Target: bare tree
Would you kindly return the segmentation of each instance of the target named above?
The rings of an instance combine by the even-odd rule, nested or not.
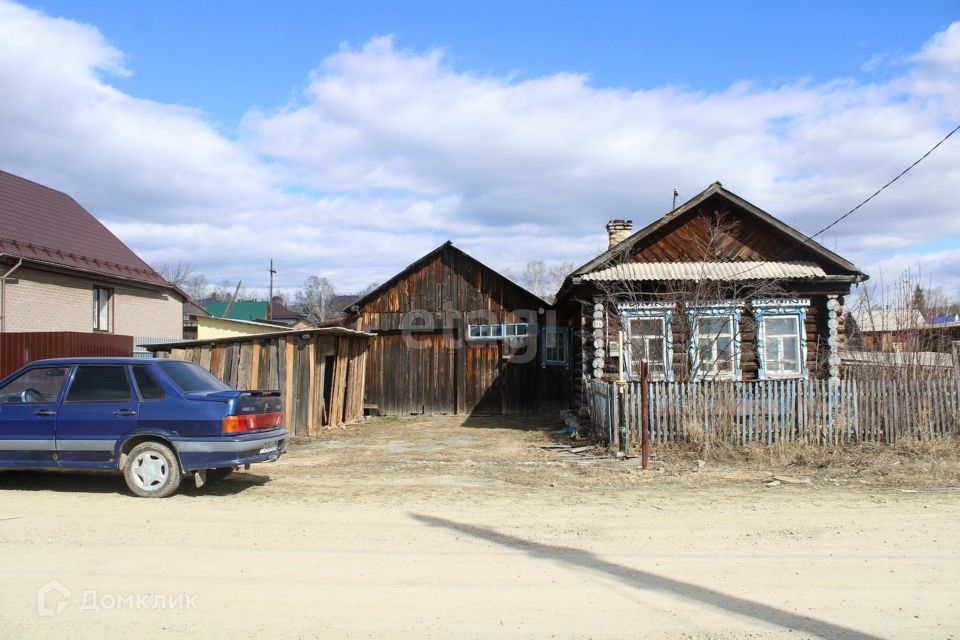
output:
[[[194,301],[202,301],[210,295],[211,289],[204,274],[195,272],[191,263],[184,261],[176,261],[174,262],[162,262],[158,264],[155,270],[166,280],[183,291]]]
[[[562,285],[567,275],[574,271],[576,265],[573,261],[567,260],[549,267],[545,280],[543,298],[551,302]]]
[[[544,293],[545,285],[546,268],[543,260],[536,260],[528,262],[525,266],[520,278],[522,285],[530,291],[540,296]]]
[[[189,262],[180,260],[176,261],[165,261],[157,264],[155,270],[168,282],[178,287],[182,288],[188,279],[194,274],[194,270],[192,266]]]
[[[367,286],[358,293],[358,297],[363,296],[377,289],[381,284],[377,282],[373,282]]]
[[[187,279],[181,287],[182,290],[188,294],[193,301],[201,301],[208,297],[211,289],[204,274],[194,274]]]
[[[228,279],[224,278],[216,285],[212,289],[209,295],[210,299],[219,302],[228,302],[234,294],[234,291],[237,291],[236,300],[241,300],[245,299],[247,295],[245,288],[241,283],[239,289],[236,289],[237,285],[233,283]]]
[[[851,306],[845,326],[848,348],[846,358],[850,363],[849,374],[859,379],[883,378],[914,379],[956,375],[954,317],[950,310],[951,306],[942,291],[929,285],[921,286],[919,275],[907,270],[898,277],[892,285],[885,285],[882,280],[873,286],[863,288],[856,302]]]
[[[331,301],[336,294],[335,286],[324,276],[312,275],[306,280],[301,288],[297,290],[295,295],[296,303],[300,306],[310,322],[315,323],[321,322],[332,315]]]

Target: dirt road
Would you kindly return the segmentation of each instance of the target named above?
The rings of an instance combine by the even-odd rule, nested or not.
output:
[[[0,474],[1,638],[197,637],[362,638],[960,638],[960,493],[920,485],[904,491],[856,482],[767,487],[753,475],[723,470],[684,474],[635,472],[633,462],[573,461],[541,448],[551,441],[551,420],[527,422],[523,430],[507,420],[383,420],[334,432],[292,452],[279,463],[231,479],[209,490],[189,490],[159,502],[128,497],[117,478],[27,473]]]

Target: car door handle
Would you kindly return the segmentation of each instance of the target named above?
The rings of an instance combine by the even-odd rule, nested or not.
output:
[[[56,412],[52,410],[37,410],[33,412],[33,414],[39,416],[52,416],[56,415]]]
[[[136,415],[136,411],[125,409],[114,410],[113,413],[114,416],[121,416],[123,417]]]

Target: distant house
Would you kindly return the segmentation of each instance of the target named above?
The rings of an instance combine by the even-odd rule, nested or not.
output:
[[[557,309],[571,319],[575,377],[578,393],[590,379],[616,379],[622,370],[626,378],[638,377],[641,360],[647,359],[652,379],[671,381],[838,378],[841,365],[843,303],[852,286],[868,277],[848,261],[715,182],[700,194],[635,233],[629,220],[613,220],[607,226],[609,249],[568,275],[556,299]]]
[[[850,338],[851,346],[870,351],[921,351],[921,339],[927,324],[922,312],[917,309],[873,309],[865,307],[855,309],[848,314],[845,328]]]
[[[366,370],[366,402],[384,414],[430,413],[469,414],[514,414],[565,409],[567,405],[569,383],[565,328],[558,332],[548,303],[448,242],[420,258],[369,293],[353,301],[347,308],[345,326],[372,333]]]
[[[275,297],[270,308],[271,313],[268,317],[268,303],[264,300],[242,300],[236,301],[232,304],[222,301],[210,301],[205,306],[205,310],[211,317],[245,321],[260,322],[288,328],[306,328],[310,325],[301,315],[286,306],[279,297]]]
[[[225,318],[221,318],[205,315],[197,315],[195,318],[197,331],[196,340],[207,340],[273,333],[284,330],[289,328],[273,323]]]
[[[0,332],[71,332],[113,334],[168,339],[181,339],[183,330],[183,303],[188,296],[165,280],[69,195],[0,170]]]
[[[183,340],[193,340],[197,339],[198,331],[197,317],[210,317],[204,308],[191,300],[186,300],[183,305]]]
[[[849,350],[844,353],[845,364],[868,365],[879,363],[895,366],[905,363],[912,365],[949,367],[956,363],[960,372],[960,322],[953,321],[950,316],[936,318],[929,322],[918,309],[872,309],[865,306],[856,308],[848,314],[845,326]]]

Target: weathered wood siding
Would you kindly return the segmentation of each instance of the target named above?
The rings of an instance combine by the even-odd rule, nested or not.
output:
[[[368,340],[366,336],[319,335],[314,333],[271,337],[249,336],[240,341],[203,343],[186,346],[164,345],[155,349],[156,357],[169,357],[197,363],[237,389],[280,389],[283,398],[285,427],[295,436],[315,436],[323,427],[336,426],[362,419]]]
[[[531,332],[548,318],[544,302],[448,243],[389,281],[385,287],[360,305],[356,328],[377,334],[371,342],[367,372],[367,401],[384,414],[431,413],[502,414],[526,413],[565,408],[569,403],[569,377],[565,367],[542,367],[538,353],[526,362],[512,356],[514,347],[501,340],[465,341],[468,324],[531,323]],[[533,349],[539,349],[539,337],[534,337]]]
[[[693,214],[678,217],[676,221],[665,225],[644,239],[643,243],[632,250],[631,257],[634,262],[697,262],[703,260],[738,261],[769,260],[809,260],[813,258],[810,253],[797,246],[796,240],[774,230],[767,225],[757,225],[753,219],[718,194],[702,203]],[[718,227],[730,233],[717,234]]]

